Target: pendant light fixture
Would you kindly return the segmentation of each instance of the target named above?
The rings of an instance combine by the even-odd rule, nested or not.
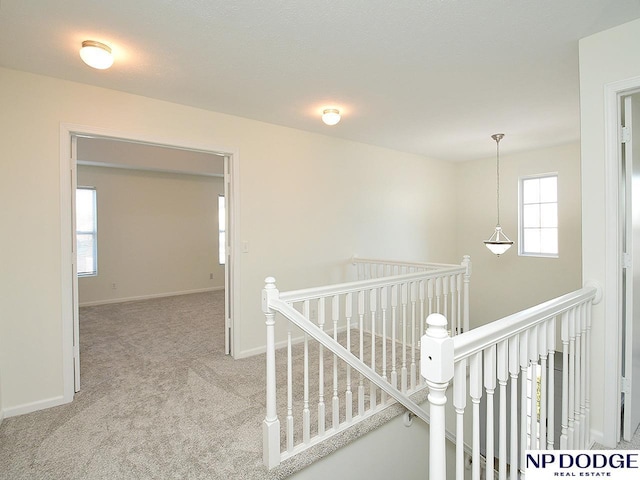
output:
[[[496,159],[497,185],[497,222],[495,230],[490,238],[484,242],[485,246],[493,253],[498,256],[504,253],[512,246],[514,242],[510,240],[502,230],[500,223],[500,177],[499,154],[499,142],[504,136],[502,133],[493,135],[490,137],[496,141],[497,161]]]

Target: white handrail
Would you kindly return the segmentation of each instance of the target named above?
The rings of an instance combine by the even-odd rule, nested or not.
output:
[[[550,318],[558,315],[587,300],[595,298],[598,292],[595,287],[586,287],[502,318],[471,330],[453,338],[455,354],[454,362],[457,362],[487,348],[488,346],[496,344]]]
[[[426,280],[446,275],[461,274],[465,272],[465,268],[459,266],[445,265],[450,268],[437,269],[432,272],[417,272],[387,277],[382,277],[378,278],[310,288],[284,292],[280,293],[280,299],[290,302],[296,302],[346,293],[353,293],[365,289],[371,289],[380,287],[396,285],[411,280]]]
[[[399,260],[390,260],[371,258],[365,258],[356,256],[352,256],[352,262],[355,266],[358,263],[365,263],[376,264],[393,265],[411,267],[420,267],[427,268],[434,267],[432,268],[450,267],[451,264],[440,263],[424,262],[405,261]]]

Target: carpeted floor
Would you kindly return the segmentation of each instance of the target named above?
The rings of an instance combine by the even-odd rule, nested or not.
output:
[[[213,292],[136,302],[81,308],[80,320],[82,388],[72,403],[22,416],[5,419],[0,426],[0,478],[9,480],[30,479],[223,479],[268,478],[261,461],[262,451],[261,424],[264,415],[264,356],[235,361],[224,355],[223,320],[224,292]]]
[[[238,360],[224,355],[224,291],[80,308],[81,390],[70,404],[3,420],[0,426],[0,480],[50,479],[54,480],[245,479],[275,480],[284,478],[380,426],[404,412],[404,408],[396,404],[288,460],[272,471],[267,471],[262,463],[262,423],[265,413],[265,355]],[[276,352],[278,385],[286,383],[286,349]],[[311,402],[317,402],[318,382],[317,366],[313,362],[310,377]],[[286,417],[286,389],[278,389],[278,409],[281,420]],[[317,409],[311,408],[312,435],[317,427]],[[426,389],[411,396],[419,404],[426,398]],[[331,369],[333,355],[325,351],[325,365]],[[294,348],[294,357],[301,358],[303,348],[301,343]],[[325,395],[331,395],[329,374],[325,378]],[[317,346],[311,347],[310,358],[317,358]],[[299,377],[302,362],[298,361],[294,376]],[[327,426],[331,421],[331,409],[327,407]],[[300,425],[296,425],[296,437],[301,438]],[[299,378],[295,383],[299,390],[303,382]],[[357,337],[352,337],[354,352]],[[359,377],[354,374],[354,389]]]

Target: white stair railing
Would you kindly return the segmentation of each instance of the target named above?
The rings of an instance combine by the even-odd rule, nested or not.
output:
[[[582,449],[590,447],[590,364],[590,337],[592,304],[599,302],[600,292],[595,286],[590,286],[453,337],[447,335],[445,318],[441,315],[430,315],[427,320],[428,327],[421,344],[421,372],[430,388],[430,479],[464,478],[464,453],[466,400],[470,397],[472,405],[472,479],[488,478],[511,479],[524,478],[524,459],[526,449],[552,449],[558,447],[554,433],[556,422],[560,420],[559,448],[564,449]],[[447,400],[444,393],[452,378],[456,428],[456,473],[447,477],[444,447],[444,413]],[[556,391],[554,370],[557,322],[560,326],[563,358],[562,367],[562,410],[557,413],[554,407]],[[495,430],[493,397],[497,385],[499,389],[498,426]],[[480,422],[485,422],[485,449],[481,453]],[[480,402],[485,403],[487,413],[482,419],[480,413]],[[498,471],[494,471],[496,453],[498,460]],[[507,411],[510,411],[510,425],[507,425]],[[482,454],[487,462],[479,461]],[[521,408],[517,408],[519,395]],[[510,402],[507,394],[510,385]],[[485,471],[480,471],[483,462]]]
[[[267,278],[262,300],[267,329],[267,412],[263,426],[264,440],[264,464],[272,469],[282,461],[367,418],[398,401],[425,421],[426,415],[408,396],[427,386],[418,370],[424,318],[430,313],[447,312],[458,318],[462,329],[464,312],[468,312],[468,295],[470,262],[467,256],[462,265],[444,265],[402,274],[360,280],[355,282],[280,293],[273,278]],[[286,349],[276,352],[276,313],[286,319]],[[281,428],[281,417],[287,418]]]

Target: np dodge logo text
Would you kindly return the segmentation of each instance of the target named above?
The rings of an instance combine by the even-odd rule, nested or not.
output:
[[[626,469],[639,469],[639,455],[636,453],[613,453],[609,454],[599,453],[581,453],[577,454],[567,453],[542,453],[538,454],[526,454],[526,467],[539,469],[554,468],[601,469],[603,468]]]

